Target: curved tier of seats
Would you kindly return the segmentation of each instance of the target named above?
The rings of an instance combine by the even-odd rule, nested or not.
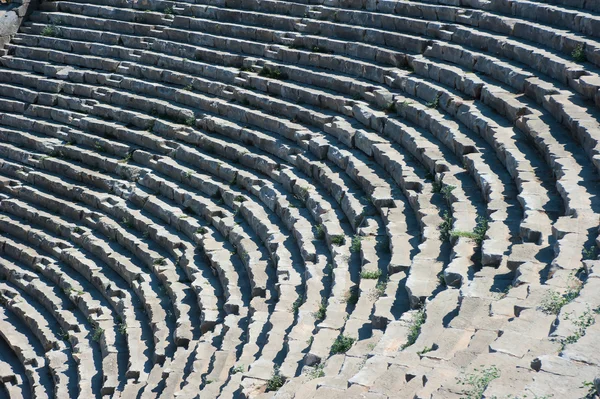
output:
[[[598,227],[600,220],[600,8],[590,1],[370,0],[193,0],[56,0],[30,6],[18,32],[9,38],[0,57],[0,360],[2,393],[12,398],[72,397],[89,398],[329,398],[594,397],[594,378],[600,377],[598,350]]]

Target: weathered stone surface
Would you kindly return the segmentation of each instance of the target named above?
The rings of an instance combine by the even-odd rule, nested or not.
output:
[[[277,1],[200,0],[194,3],[111,0],[80,2],[0,0],[0,337],[0,378],[10,397],[124,397],[371,398],[459,398],[470,395],[462,381],[488,372],[489,382],[478,395],[488,397],[583,397],[598,378],[599,293],[598,254],[600,143],[600,102],[599,7],[593,2],[566,0],[534,2],[328,0],[311,4]]]

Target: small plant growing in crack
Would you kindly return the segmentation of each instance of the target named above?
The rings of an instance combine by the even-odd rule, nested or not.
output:
[[[45,27],[44,27],[42,31],[41,30],[41,35],[47,37],[58,37],[60,33],[59,29],[54,25],[49,25]]]
[[[300,186],[299,191],[297,196],[299,200],[304,201],[308,198],[309,188],[307,187],[301,187]]]
[[[242,365],[234,366],[231,372],[232,376],[234,374],[243,373],[245,371],[245,367],[242,363]]]
[[[348,305],[353,306],[358,302],[359,297],[358,290],[354,287],[347,291],[345,298],[344,299],[344,300]]]
[[[547,314],[553,314],[557,315],[563,307],[578,297],[582,287],[581,282],[575,279],[574,274],[569,276],[568,283],[569,286],[565,294],[561,294],[554,290],[547,291],[543,298],[538,309]]]
[[[420,334],[422,325],[425,323],[426,317],[424,309],[420,309],[420,310],[416,312],[413,316],[409,326],[409,333],[407,338],[407,342],[403,345],[402,349],[410,346],[414,344]]]
[[[128,153],[125,157],[118,161],[120,163],[127,163],[131,160],[132,156],[132,153]]]
[[[451,236],[456,238],[461,237],[465,237],[473,240],[479,245],[484,241],[486,233],[489,227],[489,223],[488,219],[480,215],[477,219],[477,224],[473,231],[471,232],[457,230],[451,231]]]
[[[457,379],[458,384],[465,386],[466,389],[464,393],[466,395],[463,399],[481,399],[486,389],[492,381],[500,377],[500,370],[495,366],[491,366],[489,367],[479,369],[475,368],[472,373],[463,376],[458,378]]]
[[[101,338],[104,333],[104,329],[99,326],[97,326],[94,330],[92,337],[92,340],[96,342],[100,341]]]
[[[267,382],[267,392],[272,391],[276,391],[282,387],[284,385],[285,381],[284,377],[280,375],[280,370],[279,366],[275,366],[273,370],[273,373],[271,377]]]
[[[326,315],[327,307],[327,303],[326,299],[322,299],[322,300],[317,311],[313,313],[313,315],[317,321],[320,321],[324,319]]]
[[[371,296],[375,300],[385,295],[385,292],[387,288],[388,281],[386,280],[387,281],[382,281],[378,282]]]
[[[379,278],[382,274],[381,270],[377,270],[373,271],[365,270],[366,271],[362,271],[360,275],[362,279],[379,279]]]
[[[319,224],[315,226],[315,238],[318,240],[323,240],[325,237],[325,232],[324,228],[322,224]]]
[[[444,214],[442,216],[442,221],[438,227],[438,229],[440,232],[440,238],[442,241],[446,241],[450,238],[453,227],[453,218],[451,214],[447,211],[444,211]]]
[[[317,378],[321,378],[325,376],[324,369],[324,364],[319,364],[315,366],[307,373],[307,375],[309,380],[312,380]]]
[[[394,102],[390,102],[385,109],[385,111],[387,114],[391,114],[396,112],[395,104]]]
[[[60,329],[59,336],[60,334],[61,339],[65,341],[69,341],[70,337],[70,335],[68,331],[65,332],[63,329]]]
[[[584,62],[588,59],[585,53],[584,44],[578,44],[574,49],[571,54],[572,58],[577,62]]]
[[[122,220],[122,224],[128,228],[130,229],[134,227],[133,221],[129,218],[127,217],[123,217]]]
[[[432,192],[436,194],[438,194],[442,192],[442,185],[440,182],[434,181],[432,183]]]
[[[263,67],[259,73],[259,75],[273,79],[284,80],[288,79],[288,75],[275,68],[271,68],[267,66]]]
[[[95,150],[100,153],[102,153],[106,152],[106,149],[99,143],[101,142],[96,142],[94,146]]]
[[[426,347],[422,349],[423,350],[417,352],[417,354],[421,356],[421,355],[425,354],[434,350],[434,348],[432,347]]]
[[[588,390],[586,397],[583,399],[592,399],[598,397],[600,394],[596,386],[593,382],[589,381],[584,381],[582,385],[582,388],[587,388]]]
[[[299,295],[292,305],[292,307],[291,309],[294,314],[296,314],[302,304],[303,300],[303,298]]]
[[[448,204],[450,204],[452,199],[452,193],[456,188],[456,186],[450,185],[446,185],[440,189],[440,192]]]
[[[595,320],[594,316],[592,312],[589,307],[580,315],[574,318],[574,313],[568,313],[564,316],[566,320],[570,320],[577,329],[570,335],[561,340],[561,344],[563,349],[568,344],[576,343],[581,337],[585,336],[587,328],[594,324]]]
[[[440,285],[441,286],[445,287],[447,285],[445,279],[444,275],[444,271],[440,271],[437,275],[438,282]]]
[[[333,344],[331,348],[331,355],[345,353],[351,348],[355,341],[355,339],[349,336],[341,334],[336,339]]]
[[[352,239],[350,249],[350,251],[356,253],[360,252],[361,248],[361,245],[363,237],[359,236],[360,235],[355,235]]]
[[[426,104],[428,108],[437,109],[438,105],[439,107],[439,102],[440,96],[439,94],[430,102],[426,103]]]
[[[346,239],[344,235],[340,234],[341,235],[335,235],[331,237],[331,240],[332,244],[339,246],[344,245],[346,240]]]
[[[586,260],[592,260],[597,258],[597,246],[593,245],[589,247],[584,247],[583,252],[582,250],[583,259]]]

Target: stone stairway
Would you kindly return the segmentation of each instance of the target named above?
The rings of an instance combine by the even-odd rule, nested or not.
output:
[[[378,0],[243,0],[45,0],[35,3],[13,1],[0,4],[0,34],[0,290],[0,397],[21,398],[64,397],[97,398],[595,398],[600,390],[598,260],[600,142],[600,5],[593,1],[563,0]]]

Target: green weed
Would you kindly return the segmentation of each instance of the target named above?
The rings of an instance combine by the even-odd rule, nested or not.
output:
[[[438,227],[438,228],[440,232],[440,238],[442,241],[446,241],[450,238],[453,227],[453,218],[449,212],[448,211],[444,211],[444,213],[442,217],[442,221]]]
[[[58,37],[60,33],[58,28],[54,25],[48,25],[41,31],[41,35],[43,36],[50,37]]]
[[[439,104],[440,95],[438,93],[434,99],[433,101],[426,103],[427,107],[434,109],[438,109],[437,108]]]
[[[285,380],[283,376],[281,376],[279,366],[275,366],[273,372],[272,376],[267,382],[267,391],[276,391],[281,388],[284,384]]]
[[[360,235],[355,235],[352,239],[350,249],[351,252],[355,252],[356,253],[360,252],[361,248],[361,244],[363,237],[359,236]]]
[[[409,327],[409,333],[407,338],[407,342],[403,345],[403,349],[415,343],[417,339],[420,334],[422,325],[425,323],[426,317],[424,309],[420,309],[419,311],[414,314]]]
[[[332,244],[339,246],[344,245],[346,241],[346,239],[344,235],[340,234],[341,235],[335,235],[331,237],[331,240]]]
[[[327,307],[327,303],[326,299],[323,299],[319,305],[319,307],[317,311],[313,313],[314,318],[319,321],[324,319],[326,315]]]
[[[312,379],[320,378],[325,376],[324,369],[324,365],[322,364],[318,364],[310,370],[307,374],[309,380],[314,380]]]
[[[324,228],[322,224],[319,224],[315,226],[315,238],[318,240],[323,240],[325,237],[325,232]]]
[[[575,48],[571,54],[572,58],[577,62],[585,62],[587,59],[584,48],[584,44],[578,44]]]
[[[339,335],[336,339],[331,348],[331,355],[345,353],[351,348],[355,341],[355,339],[351,337],[344,335]]]
[[[379,278],[382,274],[381,270],[377,270],[373,271],[365,270],[366,271],[361,271],[361,273],[360,275],[362,279],[379,279]]]
[[[494,366],[482,369],[474,369],[473,373],[464,376],[457,379],[459,384],[466,387],[465,395],[464,399],[481,399],[484,392],[492,381],[500,377],[500,370]]]
[[[104,329],[99,326],[97,326],[94,330],[92,337],[92,340],[96,342],[98,342],[101,338],[104,333]]]

